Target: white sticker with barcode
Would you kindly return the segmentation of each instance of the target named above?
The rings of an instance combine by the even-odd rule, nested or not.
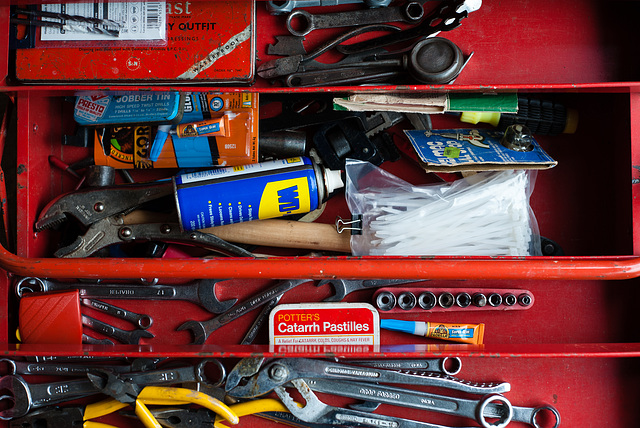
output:
[[[42,11],[115,21],[120,24],[118,38],[108,34],[99,34],[95,32],[76,31],[51,27],[41,27],[41,40],[48,41],[129,40],[141,41],[166,40],[166,1],[128,2],[112,3],[101,1],[96,1],[92,3],[42,4]],[[91,26],[95,28],[110,29],[115,27],[94,23],[86,23],[74,22],[71,28],[79,26]],[[42,18],[48,20],[67,23],[65,19]]]

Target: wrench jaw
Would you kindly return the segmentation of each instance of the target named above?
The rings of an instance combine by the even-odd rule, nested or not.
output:
[[[191,332],[193,340],[190,344],[199,345],[203,345],[207,338],[207,334],[205,329],[202,323],[194,320],[190,320],[177,327],[178,331],[188,330]]]
[[[6,391],[11,395],[4,395],[0,396],[0,402],[5,401],[11,401],[13,406],[0,411],[0,420],[8,420],[24,416],[28,413],[32,406],[32,397],[28,386],[22,377],[15,375],[8,375],[0,378],[0,390]]]
[[[229,391],[237,387],[247,378],[249,378],[255,375],[259,372],[262,365],[266,359],[265,357],[247,357],[249,358],[244,358],[239,362],[236,365],[228,375],[225,384],[225,391]]]
[[[219,280],[215,279],[211,280],[207,279],[208,280],[200,280],[197,291],[201,306],[211,313],[218,314],[228,311],[239,299],[234,298],[223,301],[218,300],[216,293],[216,284],[225,280]]]
[[[329,284],[333,287],[334,291],[334,295],[328,297],[323,300],[325,302],[338,302],[343,300],[346,296],[346,287],[345,280],[339,279],[334,280],[322,280],[317,283],[317,288],[324,285]]]
[[[227,391],[227,395],[237,398],[253,398],[262,396],[287,383],[297,378],[296,374],[289,368],[283,360],[277,360],[268,364],[261,369],[257,368],[255,371],[253,367],[247,366],[247,371],[242,373],[241,380],[251,376],[243,385],[239,381],[236,386],[230,385]],[[248,374],[253,370],[258,374],[252,375]]]

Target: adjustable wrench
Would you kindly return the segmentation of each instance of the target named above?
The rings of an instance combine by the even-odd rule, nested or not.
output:
[[[332,6],[346,4],[351,4],[364,3],[366,6],[371,8],[388,6],[391,2],[391,0],[287,0],[283,1],[267,1],[266,8],[269,13],[275,15],[291,12],[293,9],[309,7],[328,6]]]
[[[266,365],[255,375],[249,378],[246,383],[227,389],[228,395],[241,398],[251,398],[266,394],[275,388],[295,379],[327,379],[347,381],[373,382],[440,387],[475,394],[498,394],[510,391],[510,384],[506,382],[496,383],[477,383],[465,381],[453,377],[435,373],[387,370],[336,363],[323,360],[318,360],[303,358],[288,358],[275,360]],[[247,368],[252,368],[249,363]]]
[[[424,10],[422,4],[416,1],[411,1],[401,6],[340,12],[313,15],[306,11],[302,10],[297,10],[290,13],[287,18],[286,23],[287,28],[292,35],[300,37],[304,36],[316,29],[321,29],[345,27],[387,23],[400,21],[408,23],[418,23],[424,16]]]
[[[304,399],[305,404],[302,408],[292,398],[283,387],[277,387],[275,391],[280,399],[293,415],[306,422],[317,424],[344,425],[362,425],[378,427],[409,428],[448,428],[443,426],[424,422],[383,415],[369,413],[350,409],[346,409],[330,406],[320,401],[305,381],[304,379],[296,379],[291,382]]]
[[[242,302],[214,318],[203,322],[191,320],[186,322],[177,328],[177,330],[190,330],[194,339],[193,344],[204,344],[210,335],[216,330],[226,324],[267,303],[273,299],[302,284],[312,280],[305,279],[301,280],[286,280],[279,283],[258,295]]]
[[[218,300],[215,291],[216,284],[226,280],[219,280],[203,279],[180,285],[137,285],[115,284],[91,284],[59,282],[33,277],[21,278],[16,285],[16,295],[21,298],[24,292],[43,292],[76,289],[80,290],[80,298],[134,299],[169,300],[185,300],[199,305],[211,313],[220,313],[229,309],[238,299],[233,299],[222,301]]]

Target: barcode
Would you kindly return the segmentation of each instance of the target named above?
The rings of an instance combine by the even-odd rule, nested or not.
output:
[[[146,25],[147,29],[158,29],[162,21],[161,13],[163,10],[161,2],[150,2],[146,4]]]

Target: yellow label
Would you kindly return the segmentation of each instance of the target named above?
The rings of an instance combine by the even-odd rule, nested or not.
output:
[[[252,94],[250,93],[243,93],[242,96],[242,105],[243,107],[248,108],[252,106]]]
[[[310,211],[310,194],[307,179],[303,177],[268,183],[265,188],[260,201],[259,216],[260,219],[270,218],[299,213],[305,213]]]

